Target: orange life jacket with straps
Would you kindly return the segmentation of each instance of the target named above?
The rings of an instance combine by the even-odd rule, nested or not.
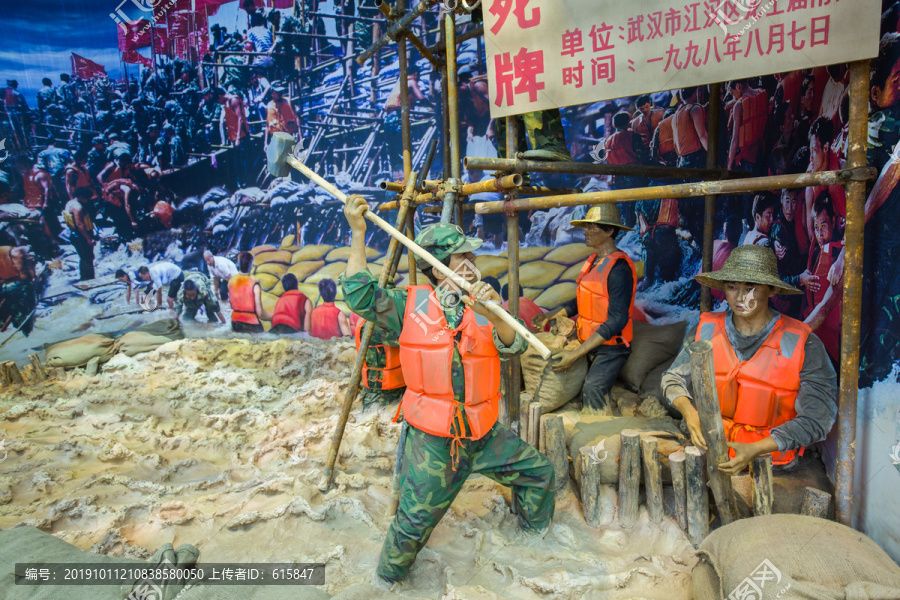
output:
[[[770,430],[796,417],[795,402],[801,384],[800,375],[805,355],[805,345],[811,330],[806,324],[792,318],[782,315],[763,344],[749,360],[740,362],[727,336],[725,325],[726,313],[701,313],[695,340],[712,341],[716,383],[727,442],[752,443],[770,436]],[[798,454],[803,455],[804,448],[773,453],[773,464],[780,465],[790,463]],[[735,453],[731,449],[728,454],[733,458]]]
[[[305,307],[308,297],[298,290],[288,290],[281,295],[277,301],[274,310],[272,318],[272,326],[283,324],[297,331],[304,331]]]
[[[660,157],[676,151],[674,137],[674,131],[673,127],[674,115],[670,115],[659,123],[658,130],[658,142],[659,144],[658,153]]]
[[[660,109],[652,109],[649,120],[641,113],[631,121],[631,127],[633,131],[641,137],[642,143],[646,146],[650,145],[653,133],[657,128],[663,117],[664,111]]]
[[[343,336],[342,335],[338,320],[342,310],[333,303],[324,303],[320,306],[313,309],[311,313],[310,331],[309,334],[320,339],[330,339]]]
[[[633,142],[634,132],[630,130],[622,130],[614,133],[607,139],[605,144],[606,154],[606,163],[612,165],[639,165],[640,161],[633,148]]]
[[[259,324],[260,322],[256,314],[254,293],[253,289],[257,282],[251,276],[243,274],[233,275],[228,284],[229,299],[232,309],[232,313],[231,318],[232,322],[238,322],[252,324]]]
[[[402,370],[407,388],[401,406],[404,417],[409,424],[432,435],[453,438],[450,455],[457,456],[460,439],[480,439],[490,431],[498,419],[500,394],[500,357],[493,339],[492,326],[489,320],[466,307],[459,325],[450,329],[440,303],[431,286],[409,286],[403,325],[399,339]],[[451,368],[454,345],[459,349],[465,376],[465,391],[464,404],[456,401],[451,376]],[[466,436],[462,408],[464,408],[470,436]]]
[[[753,163],[757,163],[759,151],[763,141],[768,112],[768,102],[766,92],[759,91],[753,96],[742,96],[738,101],[742,107],[742,121],[737,133],[738,137],[739,156],[743,160]]]
[[[400,352],[399,347],[385,344],[370,344],[369,349],[385,353],[385,368],[370,367],[365,361],[362,372],[362,383],[366,388],[388,390],[398,389],[405,386],[405,383],[400,363]],[[361,345],[361,332],[366,320],[357,317],[357,325],[353,327],[356,347],[358,353]]]
[[[703,149],[702,144],[695,127],[691,113],[694,107],[700,107],[703,112],[703,119],[705,122],[706,116],[706,111],[700,104],[684,104],[677,109],[673,120],[674,146],[679,157],[690,155]]]
[[[636,291],[637,277],[634,263],[624,252],[618,250],[604,257],[596,269],[591,269],[597,254],[592,254],[587,260],[578,277],[576,295],[578,310],[577,331],[579,340],[584,342],[596,331],[598,327],[607,321],[609,302],[609,294],[607,285],[609,273],[619,259],[624,259],[631,270],[633,283],[632,296],[629,306],[628,321],[620,334],[605,342],[604,345],[630,344],[633,338],[633,323],[634,295]]]

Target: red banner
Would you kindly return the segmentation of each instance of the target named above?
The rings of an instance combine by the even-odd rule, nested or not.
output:
[[[160,27],[155,27],[153,33],[153,47],[156,54],[168,55],[170,54],[167,29]]]
[[[130,50],[146,47],[150,45],[151,41],[150,29],[151,25],[149,21],[143,19],[133,22],[120,24],[117,28],[119,50],[124,52]]]
[[[148,67],[152,66],[152,61],[138,53],[136,49],[131,49],[122,53],[122,61],[126,63],[133,64],[141,64]]]
[[[72,76],[85,79],[89,79],[95,76],[106,76],[105,67],[95,62],[74,53],[71,54]]]

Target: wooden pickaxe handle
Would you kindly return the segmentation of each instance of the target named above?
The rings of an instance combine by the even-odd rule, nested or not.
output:
[[[471,284],[431,255],[429,252],[371,211],[367,211],[364,216],[424,260],[435,269],[451,280],[459,287],[471,293]],[[498,304],[491,302],[483,302],[489,310],[517,332],[528,340],[530,345],[534,347],[544,359],[549,359],[552,353],[528,328],[524,326]],[[333,185],[320,176],[295,157],[288,155],[285,160],[287,164],[301,172],[332,195],[346,204],[348,197]]]

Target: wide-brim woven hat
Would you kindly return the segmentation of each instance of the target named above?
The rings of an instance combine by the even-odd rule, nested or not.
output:
[[[773,286],[778,294],[802,294],[802,291],[784,282],[778,277],[777,262],[774,252],[765,246],[757,245],[744,245],[733,249],[720,270],[695,275],[695,279],[702,284],[715,289],[724,290],[726,282],[745,282]]]
[[[588,211],[584,219],[573,220],[569,223],[573,226],[585,227],[589,224],[596,224],[612,226],[619,228],[626,231],[633,231],[633,228],[627,227],[622,223],[619,211],[615,204],[602,204],[591,207]]]

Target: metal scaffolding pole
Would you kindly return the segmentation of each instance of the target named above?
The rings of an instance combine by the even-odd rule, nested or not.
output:
[[[710,94],[707,124],[707,169],[716,170],[718,162],[718,145],[719,115],[721,108],[721,83],[715,83],[710,86]],[[712,271],[712,262],[715,216],[715,196],[706,194],[704,202],[704,222],[702,256],[702,272]],[[701,312],[711,311],[712,303],[711,289],[705,286],[701,286],[701,297],[700,308]]]

